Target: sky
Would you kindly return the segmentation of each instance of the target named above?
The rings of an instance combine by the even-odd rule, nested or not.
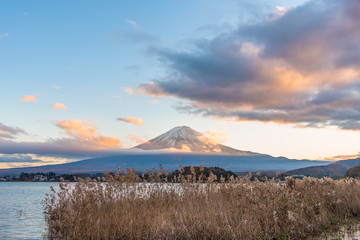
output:
[[[92,156],[116,152],[136,145],[159,135],[177,126],[185,125],[212,137],[220,136],[218,142],[238,149],[297,159],[340,159],[358,156],[360,136],[360,2],[356,0],[277,0],[269,1],[239,0],[127,1],[25,1],[2,0],[0,7],[0,168],[31,166],[68,162]]]

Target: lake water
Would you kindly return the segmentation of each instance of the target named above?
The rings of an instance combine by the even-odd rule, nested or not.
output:
[[[44,200],[46,193],[50,193],[50,186],[58,187],[58,183],[42,182],[0,182],[0,239],[42,239],[46,229],[45,226],[44,215],[43,213],[44,209],[41,201]]]

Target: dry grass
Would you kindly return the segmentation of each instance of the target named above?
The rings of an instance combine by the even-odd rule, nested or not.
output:
[[[189,175],[183,176],[181,170],[179,175],[169,180],[165,172],[150,173],[149,182],[141,180],[133,170],[127,170],[126,174],[117,173],[113,175],[108,174],[105,183],[102,179],[92,180],[81,180],[72,186],[66,182],[60,183],[60,189],[47,197],[45,201],[47,223],[49,228],[47,237],[51,239],[306,239],[320,236],[325,232],[338,231],[342,226],[360,222],[360,181],[353,179],[334,180],[329,178],[319,179],[312,178],[296,179],[289,178],[283,183],[275,179],[267,179],[263,181],[251,181],[247,178],[233,178],[216,180],[213,175],[206,179],[202,176]]]

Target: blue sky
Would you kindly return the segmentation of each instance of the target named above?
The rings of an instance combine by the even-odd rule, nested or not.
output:
[[[356,19],[344,19],[342,15],[350,5],[355,12],[359,5],[350,0],[342,2],[333,0],[328,4],[318,1],[199,1],[57,1],[5,1],[0,2],[0,143],[0,154],[27,154],[39,158],[39,152],[26,148],[37,144],[53,149],[51,144],[79,144],[79,149],[85,149],[85,145],[91,142],[90,146],[104,150],[108,140],[111,148],[126,148],[138,144],[134,139],[148,140],[176,126],[187,125],[200,132],[225,136],[221,142],[235,148],[300,159],[321,159],[332,156],[357,154],[360,137],[357,108],[353,108],[358,101],[358,60],[353,55],[358,49],[351,51],[338,48],[336,44],[342,43],[350,49],[359,37],[356,25],[349,27]],[[333,28],[346,35],[323,49],[314,39],[315,35],[320,39],[328,37]],[[245,59],[228,55],[239,50],[244,54],[258,54]],[[242,78],[252,73],[256,79],[242,84]],[[326,22],[326,16],[338,16],[338,20],[330,23]],[[3,163],[0,167],[23,166],[17,160],[16,164]],[[267,74],[274,80],[266,83],[260,78]],[[56,150],[52,152],[62,159],[64,151]],[[143,124],[133,124],[130,117],[141,120]],[[331,63],[323,61],[330,56],[337,56]],[[303,16],[307,16],[314,24],[309,24]],[[256,74],[249,71],[253,68],[257,69]],[[275,73],[268,73],[274,69],[280,69]],[[21,128],[26,134],[15,131]],[[320,32],[316,28],[330,30]],[[40,164],[23,162],[29,165]],[[333,107],[336,111],[328,113]],[[245,91],[245,85],[250,87]]]

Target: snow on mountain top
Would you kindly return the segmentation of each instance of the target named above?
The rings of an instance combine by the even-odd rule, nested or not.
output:
[[[178,126],[180,127],[176,127],[161,135],[149,141],[174,141],[183,139],[184,140],[197,140],[202,134],[194,130],[189,127],[185,126]]]
[[[216,153],[230,154],[241,155],[251,155],[258,154],[246,151],[242,151],[235,149],[219,144],[214,144],[206,137],[202,134],[198,132],[187,126],[178,126],[157,137],[156,137],[145,143],[139,145],[135,147],[145,150],[149,150],[170,149],[172,150],[177,149],[181,151],[199,152]]]

